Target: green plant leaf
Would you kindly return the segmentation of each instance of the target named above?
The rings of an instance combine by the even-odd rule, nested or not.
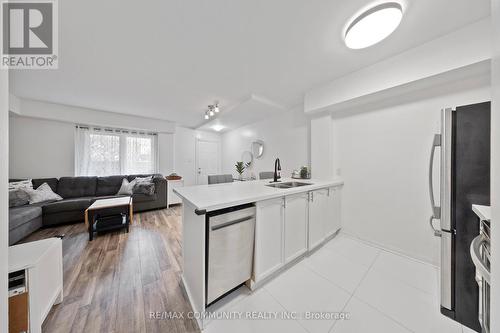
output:
[[[237,161],[235,165],[236,170],[240,175],[243,174],[244,170],[245,170],[245,166],[243,162],[241,161]]]

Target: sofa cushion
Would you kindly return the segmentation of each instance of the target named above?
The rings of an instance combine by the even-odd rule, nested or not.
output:
[[[27,205],[19,207],[14,207],[9,209],[9,231],[20,226],[23,224],[28,222],[42,215],[42,209],[40,206],[32,205]]]
[[[118,195],[114,194],[116,195],[99,196],[92,198],[92,203],[96,201],[97,200],[104,199],[117,198],[125,196],[123,195]]]
[[[43,226],[55,226],[69,223],[84,222],[84,213],[80,211],[74,211],[70,211],[60,212],[49,214],[44,213],[43,218]]]
[[[98,177],[97,180],[97,187],[95,195],[97,196],[101,196],[114,195],[118,192],[122,183],[122,180],[126,178],[126,176],[109,176],[107,177]]]
[[[145,202],[154,201],[157,199],[157,195],[156,194],[152,195],[138,194],[133,194],[132,199],[133,197],[133,203],[138,203]]]
[[[97,182],[97,177],[63,177],[59,179],[57,193],[65,199],[70,198],[75,198],[88,197],[95,196],[96,192]]]
[[[33,188],[36,189],[44,183],[47,183],[50,187],[52,190],[52,191],[57,193],[58,179],[56,178],[43,178],[39,179],[32,179]]]
[[[75,211],[83,211],[89,207],[93,201],[93,198],[88,197],[84,198],[75,198],[65,199],[61,201],[45,204],[43,207],[43,214],[49,214],[62,212]],[[83,214],[82,217],[83,220]]]
[[[42,216],[39,216],[13,229],[9,230],[9,246],[13,245],[19,241],[23,239],[29,235],[42,227]]]

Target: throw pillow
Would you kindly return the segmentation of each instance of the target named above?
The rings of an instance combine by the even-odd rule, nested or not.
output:
[[[9,182],[9,186],[8,189],[11,190],[15,190],[23,188],[33,189],[32,180],[30,179],[26,180],[12,182]]]
[[[122,180],[122,184],[117,194],[118,195],[126,195],[131,196],[133,193],[133,189],[136,184],[136,180],[134,178],[134,180],[130,182],[125,178]]]
[[[25,190],[29,197],[29,203],[31,204],[49,201],[58,201],[63,200],[63,198],[57,194],[53,192],[49,185],[46,183],[41,184],[36,190],[30,189],[25,189]]]
[[[144,194],[150,196],[152,196],[155,192],[155,187],[154,183],[150,182],[142,182],[138,183],[134,186],[133,191],[136,194]]]
[[[152,176],[148,176],[146,177],[137,177],[134,179],[137,183],[141,183],[145,182],[148,183],[152,182]]]
[[[29,203],[29,196],[25,190],[21,188],[19,189],[9,190],[9,208],[21,206],[25,205]]]

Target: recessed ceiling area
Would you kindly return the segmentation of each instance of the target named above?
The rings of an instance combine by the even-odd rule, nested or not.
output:
[[[97,1],[66,0],[59,2],[59,70],[11,71],[11,92],[17,96],[37,100],[174,121],[184,126],[196,128],[206,124],[203,116],[207,106],[217,100],[222,108],[239,104],[251,95],[262,96],[288,108],[303,102],[304,91],[446,34],[490,15],[490,1],[476,0],[472,6],[470,0],[406,0],[404,17],[397,30],[382,42],[363,50],[353,50],[346,47],[343,38],[345,25],[361,8],[381,2],[361,0],[328,0],[306,1],[297,0],[253,1],[214,0],[210,1],[175,1],[171,0],[142,2],[117,0]]]
[[[285,111],[287,108],[264,97],[253,94],[243,100],[232,106],[221,110],[220,112],[211,119],[197,128],[201,130],[213,130],[217,132],[223,132],[241,127],[258,121],[263,119],[267,119]]]

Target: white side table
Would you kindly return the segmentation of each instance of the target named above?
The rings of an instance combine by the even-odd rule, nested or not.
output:
[[[29,295],[29,321],[30,333],[41,333],[42,324],[47,315],[54,304],[60,304],[63,300],[63,276],[62,253],[62,241],[58,238],[50,238],[42,240],[16,245],[9,247],[9,273],[18,271],[25,270],[27,279],[27,287]]]
[[[167,180],[167,185],[168,191],[167,195],[168,207],[173,204],[178,204],[182,203],[182,199],[173,192],[173,188],[179,187],[183,187],[184,185],[184,181],[185,180],[182,179],[178,180]]]

